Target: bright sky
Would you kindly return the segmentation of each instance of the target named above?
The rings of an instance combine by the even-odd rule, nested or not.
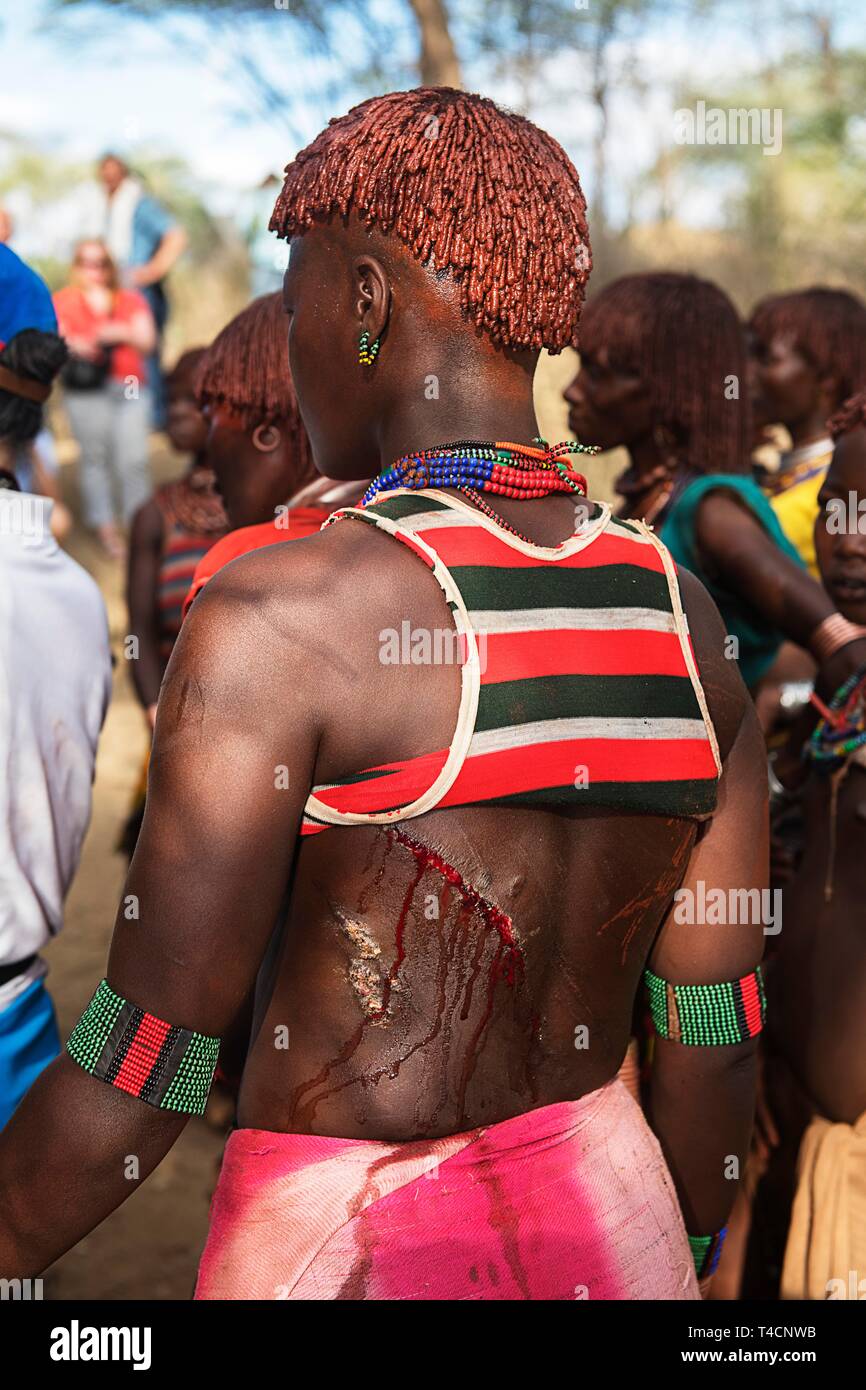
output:
[[[137,148],[182,154],[215,210],[230,211],[240,192],[254,187],[268,172],[277,172],[332,114],[339,114],[364,94],[348,88],[339,54],[331,63],[302,50],[291,16],[264,0],[253,46],[276,85],[289,84],[297,94],[290,127],[256,114],[237,120],[226,52],[233,44],[220,38],[217,15],[211,10],[213,30],[174,12],[167,23],[106,15],[106,7],[76,4],[59,18],[47,0],[0,0],[0,133],[19,133],[38,146],[87,160],[110,145],[134,153]],[[639,68],[647,88],[645,96],[620,98],[614,105],[609,152],[612,212],[617,215],[617,174],[646,167],[670,137],[676,82],[712,85],[757,69],[768,57],[773,40],[763,19],[769,0],[763,0],[738,23],[714,18],[699,32],[683,30],[681,20],[660,18],[640,45]],[[564,50],[534,84],[540,101],[529,113],[563,142],[580,170],[591,202],[591,119],[585,98],[589,73],[576,54]],[[718,221],[719,186],[711,192],[698,190],[678,215],[698,224]],[[521,93],[505,87],[492,71],[472,70],[467,75],[470,84],[505,102],[519,105]],[[841,31],[856,24],[859,0],[835,0]],[[358,37],[347,22],[338,37],[346,58],[353,57]],[[404,0],[375,0],[388,14],[405,16]],[[336,89],[327,106],[309,98],[330,80]],[[107,37],[84,44],[81,35],[94,29],[98,18]],[[411,25],[406,24],[406,58],[411,61],[415,40]],[[452,13],[459,12],[459,0],[452,0]]]

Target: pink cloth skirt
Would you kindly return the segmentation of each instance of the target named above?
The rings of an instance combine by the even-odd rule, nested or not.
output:
[[[699,1293],[679,1205],[661,1150],[641,1111],[619,1078],[577,1101],[553,1104],[491,1126],[433,1140],[398,1144],[243,1129],[230,1136],[212,1206],[210,1231],[199,1268],[196,1299],[391,1300],[513,1300],[634,1299],[697,1300]]]

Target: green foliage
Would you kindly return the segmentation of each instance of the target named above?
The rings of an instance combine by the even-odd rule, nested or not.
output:
[[[767,108],[782,112],[782,150],[777,156],[766,156],[759,145],[679,146],[676,154],[689,179],[711,180],[713,170],[733,170],[739,175],[738,188],[722,205],[722,222],[737,247],[736,265],[740,280],[766,290],[829,278],[866,291],[866,147],[862,126],[862,95],[866,57],[861,51],[805,51],[791,48],[783,62],[766,69],[746,87],[737,82],[720,91],[683,93],[681,105],[692,106],[699,95],[710,108]]]

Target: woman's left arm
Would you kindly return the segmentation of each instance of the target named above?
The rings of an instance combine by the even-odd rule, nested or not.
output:
[[[321,633],[315,629],[315,593],[321,593],[322,577],[301,555],[292,568],[292,603],[273,604],[273,584],[260,578],[270,567],[257,556],[241,560],[213,580],[185,624],[168,667],[157,716],[146,812],[115,923],[103,1003],[84,1029],[81,1065],[65,1052],[41,1074],[0,1136],[0,1277],[34,1276],[95,1227],[154,1169],[182,1131],[187,1115],[145,1101],[140,1083],[156,1052],[167,1070],[183,1047],[200,1047],[227,1032],[253,985],[286,888],[306,793],[311,784],[322,718]],[[119,1045],[105,1019],[125,1001],[133,1010]],[[115,1085],[91,1074],[113,1047]],[[189,1085],[199,1076],[195,1054]],[[130,1178],[129,1156],[139,1160]],[[184,1077],[178,1072],[182,1110]]]
[[[696,541],[699,556],[708,573],[717,574],[728,589],[752,607],[781,634],[819,658],[813,646],[815,634],[823,622],[837,611],[825,588],[781,550],[750,510],[728,490],[708,493],[697,508]],[[866,641],[855,641],[838,650],[819,670],[819,687],[830,692],[866,661]]]
[[[157,343],[156,331],[152,313],[143,301],[141,306],[125,319],[111,319],[100,326],[99,339],[104,346],[128,345],[146,356],[154,351]]]

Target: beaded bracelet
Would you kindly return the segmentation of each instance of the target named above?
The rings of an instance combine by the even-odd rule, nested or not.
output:
[[[766,1011],[766,1002],[760,966],[751,973],[735,981],[706,985],[674,985],[646,969],[644,976],[648,989],[653,1022],[660,1036],[691,1046],[714,1046],[736,1044],[759,1034],[763,1027]]]
[[[103,978],[66,1044],[69,1055],[88,1073],[158,1108],[191,1114],[203,1114],[217,1062],[220,1040],[166,1022],[130,1003],[112,990]]]
[[[727,1231],[727,1227],[723,1227],[719,1232],[713,1235],[699,1236],[688,1236],[689,1243],[698,1279],[707,1278],[714,1273],[718,1265]]]
[[[832,656],[843,647],[866,637],[866,628],[852,623],[836,611],[816,626],[809,635],[807,642],[808,648],[820,667]]]

